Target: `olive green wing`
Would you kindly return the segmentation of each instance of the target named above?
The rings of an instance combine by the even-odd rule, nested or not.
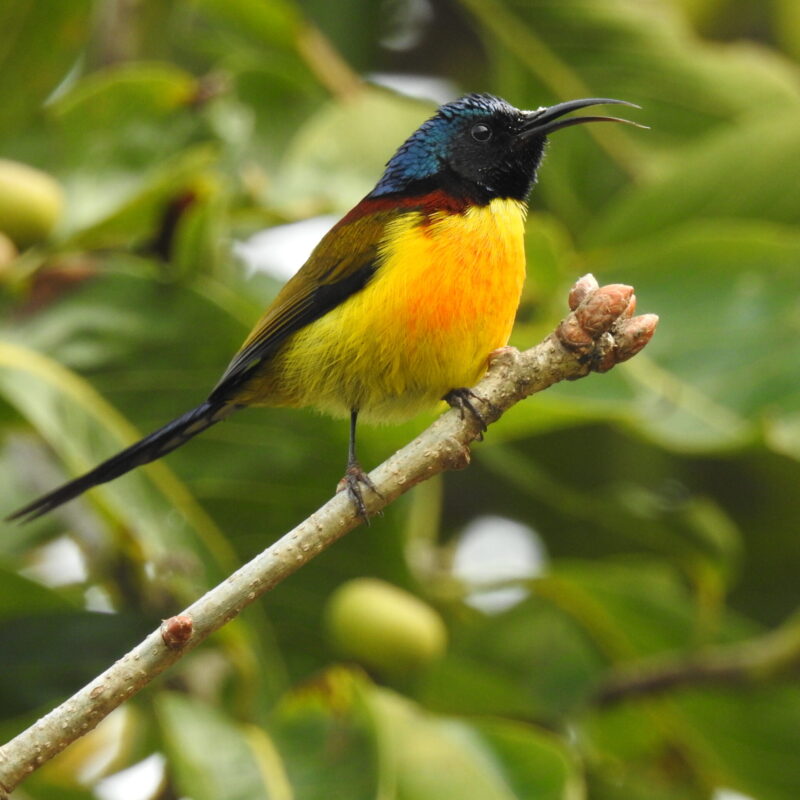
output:
[[[257,323],[231,362],[210,396],[211,400],[234,399],[238,389],[245,385],[258,367],[272,356],[287,337],[316,320],[367,286],[378,268],[380,259],[379,249],[388,224],[402,214],[413,212],[411,208],[383,209],[374,212],[358,213],[367,201],[363,202],[328,232],[302,267],[285,285]]]

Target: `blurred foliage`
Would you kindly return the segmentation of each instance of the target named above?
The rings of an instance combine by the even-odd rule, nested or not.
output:
[[[360,81],[398,75],[427,98],[433,78],[441,99],[467,91],[493,91],[522,108],[598,94],[638,102],[651,132],[596,125],[557,134],[541,173],[528,222],[529,281],[512,342],[526,347],[548,332],[564,312],[567,287],[582,272],[635,285],[643,310],[661,314],[660,330],[647,352],[614,373],[555,388],[513,409],[476,449],[471,469],[422,486],[292,577],[128,704],[126,714],[30,777],[19,798],[95,798],[101,778],[160,752],[166,756],[165,775],[137,797],[456,800],[723,800],[729,790],[759,800],[795,800],[800,794],[800,689],[787,680],[747,687],[680,688],[606,708],[591,703],[597,686],[620,667],[758,636],[797,609],[800,419],[797,377],[800,281],[800,10],[794,0],[381,0],[70,0],[9,0],[0,6],[0,157],[45,170],[64,187],[64,212],[50,236],[35,243],[5,239],[0,255],[0,515],[201,401],[280,282],[235,260],[231,245],[265,228],[319,214],[342,214],[372,186],[386,158],[436,104]],[[151,629],[314,510],[336,487],[346,452],[346,425],[307,412],[254,409],[217,426],[161,463],[125,477],[26,527],[6,527],[0,540],[0,731],[7,739],[84,683]],[[341,663],[322,632],[326,600],[345,580],[373,576],[402,587],[436,608],[447,625],[447,655],[393,684]],[[523,524],[523,546],[538,542],[544,554],[535,564],[509,549],[514,575],[463,572],[467,527],[482,526],[492,557],[502,557],[497,517]],[[427,423],[418,419],[402,427],[363,431],[362,461],[375,465]]]

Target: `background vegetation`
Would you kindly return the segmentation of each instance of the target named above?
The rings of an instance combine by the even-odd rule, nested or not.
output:
[[[0,5],[0,155],[48,171],[64,188],[63,214],[54,188],[12,176],[0,188],[0,219],[32,203],[33,230],[11,223],[0,270],[0,515],[202,400],[281,280],[232,256],[233,246],[261,229],[346,210],[371,187],[392,150],[440,101],[466,91],[492,91],[525,108],[596,94],[638,102],[651,132],[600,125],[558,133],[539,179],[528,224],[529,279],[513,342],[532,345],[564,314],[567,287],[581,273],[636,285],[641,310],[660,313],[662,324],[648,351],[614,373],[555,388],[517,407],[476,447],[471,469],[422,486],[286,582],[18,790],[19,798],[298,798],[698,800],[795,800],[800,794],[800,690],[788,677],[729,685],[684,686],[606,706],[595,703],[597,688],[626,669],[757,637],[789,620],[798,607],[800,483],[800,270],[800,12],[794,0],[382,0],[70,0],[11,0]],[[9,738],[105,667],[141,637],[316,508],[333,490],[344,466],[347,425],[305,412],[255,409],[216,427],[174,455],[27,527],[4,527],[0,546],[0,739]],[[325,635],[324,608],[336,587],[362,575],[402,586],[438,611],[447,627],[447,653],[419,668],[347,665]],[[364,430],[363,462],[374,465],[427,424],[419,418],[404,427]],[[363,82],[411,74],[434,80],[403,82],[429,99],[413,99]],[[138,764],[125,783],[108,776]]]

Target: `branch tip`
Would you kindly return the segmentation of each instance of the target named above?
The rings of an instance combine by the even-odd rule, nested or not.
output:
[[[568,298],[568,304],[571,311],[575,311],[587,296],[595,292],[599,288],[599,284],[591,272],[578,279],[571,289]]]
[[[624,284],[611,284],[599,287],[593,276],[587,275],[577,281],[570,291],[569,304],[572,311],[560,324],[554,334],[563,347],[578,356],[588,367],[588,371],[607,372],[617,364],[629,359],[643,348],[653,336],[658,320],[657,315],[649,314],[633,317],[636,307],[636,296],[632,287]]]
[[[626,320],[620,325],[620,329],[616,338],[616,363],[621,363],[631,358],[641,351],[649,342],[654,334],[659,321],[658,314],[646,314]]]
[[[0,800],[30,773],[85,732],[215,630],[230,621],[254,599],[269,590],[360,523],[350,504],[333,499],[193,604],[187,611],[163,621],[160,628],[86,687],[0,748]],[[652,336],[659,318],[651,313],[634,318],[635,300],[632,287],[616,284],[600,287],[590,274],[577,281],[569,295],[570,314],[545,341],[522,352],[508,346],[492,353],[487,361],[492,368],[468,396],[484,401],[478,406],[485,423],[491,423],[515,403],[558,382],[583,377],[591,371],[604,371],[640,352]],[[378,493],[369,492],[369,511],[374,515],[414,485],[444,471],[464,468],[470,463],[470,446],[480,427],[470,415],[444,414],[421,434],[372,472]],[[129,657],[138,664],[134,680],[130,668]]]
[[[601,287],[587,296],[574,312],[579,324],[593,339],[603,333],[609,331],[614,322],[625,314],[634,295],[632,287],[620,284],[612,284]]]

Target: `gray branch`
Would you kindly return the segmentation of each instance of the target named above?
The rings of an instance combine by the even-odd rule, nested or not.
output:
[[[800,669],[800,613],[797,613],[780,627],[761,636],[732,644],[709,646],[690,656],[664,656],[628,665],[621,665],[603,680],[591,699],[592,704],[603,707],[638,698],[649,697],[671,690],[701,686],[729,687],[746,685],[784,678],[795,680]]]
[[[99,723],[108,714],[258,598],[361,523],[346,493],[340,493],[291,531],[175,617],[171,618],[112,666],[55,709],[0,748],[0,800],[4,800],[25,777]],[[573,288],[569,300],[572,311],[555,332],[537,346],[523,352],[506,347],[492,356],[488,373],[474,389],[483,419],[489,425],[515,403],[560,381],[576,379],[592,371],[604,371],[635,354],[650,340],[658,320],[654,315],[632,316],[635,303],[631,288],[613,284],[599,289],[591,276],[584,277]],[[452,409],[441,416],[429,428],[370,474],[379,494],[365,491],[365,503],[370,514],[375,514],[413,486],[444,470],[466,468],[470,459],[470,444],[481,435],[481,422],[471,414]]]

